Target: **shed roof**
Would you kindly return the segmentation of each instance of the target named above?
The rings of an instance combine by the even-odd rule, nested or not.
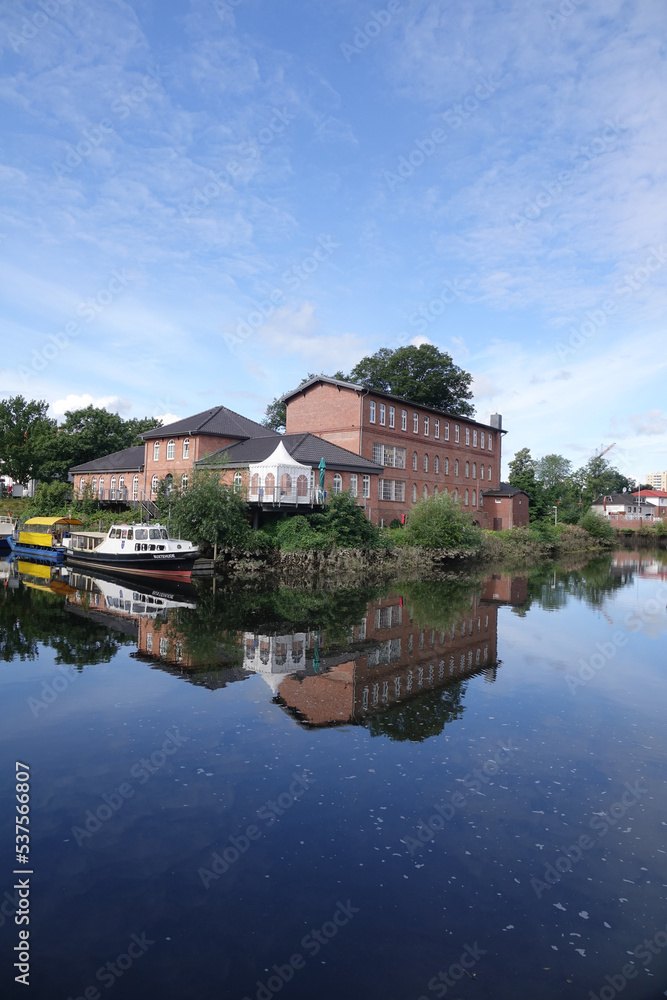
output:
[[[482,490],[483,496],[498,497],[513,497],[520,494],[528,496],[525,492],[514,487],[509,484],[501,482],[498,489]]]

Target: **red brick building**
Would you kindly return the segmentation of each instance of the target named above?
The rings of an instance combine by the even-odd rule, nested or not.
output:
[[[499,488],[484,491],[485,510],[489,528],[496,530],[527,526],[529,522],[529,498],[527,494],[501,482]]]

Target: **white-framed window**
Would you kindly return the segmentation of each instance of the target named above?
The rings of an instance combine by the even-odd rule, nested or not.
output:
[[[434,486],[434,491],[433,489],[434,496],[437,496],[438,494],[438,488],[437,484],[435,485]]]
[[[465,467],[465,478],[469,478],[470,470],[470,463],[466,460]]]
[[[418,433],[419,429],[419,418],[417,413],[413,413],[413,433]]]
[[[439,464],[440,466],[439,456],[436,455],[434,459],[434,470],[435,474],[439,474]]]
[[[80,479],[80,490],[83,494],[84,488],[85,490],[86,481],[84,476],[83,475]]]
[[[490,451],[494,450],[492,448],[493,437],[491,433],[489,433],[488,436],[488,450]]]
[[[233,484],[234,492],[240,492],[242,488],[242,474],[240,470],[237,470],[234,474],[233,480]]]
[[[402,409],[401,414],[401,431],[407,431],[407,411],[404,409]]]
[[[92,480],[92,491],[93,495],[97,495],[97,477],[93,477]]]
[[[187,473],[184,473],[181,478],[181,490],[184,494],[187,490],[188,486],[188,477]]]
[[[447,475],[449,474],[449,458],[445,456],[444,463],[444,474]]]
[[[473,447],[476,447],[478,442],[478,433],[477,429],[473,429]]]
[[[465,444],[468,445],[470,444],[470,428],[466,426],[465,431]]]
[[[116,487],[117,480],[115,476],[111,478],[110,486],[111,494],[111,499],[115,499]]]
[[[434,435],[435,439],[440,437],[440,423],[439,419],[435,419],[434,422]]]
[[[153,460],[158,462],[159,458],[160,443],[157,439],[154,443],[153,452]]]
[[[151,490],[152,494],[157,494],[158,488],[158,484],[159,480],[157,475],[153,475],[151,483]]]
[[[371,484],[370,475],[363,475],[363,498],[370,498],[370,494]]]
[[[182,450],[182,455],[183,459],[188,459],[189,457],[190,443],[190,439],[186,437],[183,441]]]
[[[376,422],[376,405],[374,401],[370,401],[369,406],[369,420],[372,424]]]
[[[477,463],[473,461],[472,468],[472,478],[475,479],[477,478]]]
[[[339,494],[342,490],[342,476],[338,473],[336,473],[333,478],[333,494]]]
[[[152,652],[153,644],[153,635],[149,632],[146,637],[146,646],[148,652]]]
[[[99,492],[100,496],[103,496],[104,492],[104,477],[100,477],[99,482]]]
[[[483,432],[480,432],[480,446],[483,450],[484,449],[485,445],[485,432],[481,431]]]
[[[483,480],[484,478],[484,466],[482,463],[480,466],[480,479]]]
[[[417,502],[417,488],[416,484],[412,484],[412,502],[415,503]]]
[[[457,458],[454,463],[454,474],[457,478],[459,475],[459,461]]]
[[[428,416],[424,416],[424,436],[429,436],[430,424],[430,419]]]
[[[460,428],[458,424],[455,424],[454,427],[455,438],[455,443],[459,443],[460,437]]]
[[[472,491],[472,506],[475,507],[476,505],[476,491],[474,488]]]
[[[132,483],[132,497],[133,501],[138,500],[139,486],[139,475],[134,475]]]
[[[125,489],[125,481],[123,476],[122,475],[119,479],[119,491],[122,497],[124,493]]]
[[[458,488],[455,488],[453,492],[453,499],[456,501],[458,501]]]
[[[448,441],[450,437],[450,425],[448,421],[445,421],[444,426],[444,437],[446,441]]]
[[[167,444],[167,448],[166,455],[167,460],[174,460],[175,456],[175,441],[172,439],[170,439]]]
[[[380,500],[387,501],[392,501],[405,502],[405,482],[401,481],[385,479],[380,479],[378,485],[378,496]]]
[[[423,490],[423,497],[424,499],[428,498],[428,486],[424,483]]]
[[[350,474],[350,493],[352,497],[357,497],[358,493],[358,479],[357,474]]]
[[[416,451],[413,452],[412,463],[412,467],[413,471],[417,471],[418,467],[418,455]]]
[[[423,457],[423,471],[428,474],[429,468],[429,459],[428,454],[425,453]]]
[[[467,488],[464,493],[464,505],[467,506],[469,505],[469,492]]]
[[[392,467],[404,469],[406,460],[406,449],[394,446],[375,443],[373,445],[373,461],[386,467]]]
[[[161,637],[159,641],[159,651],[161,657],[166,657],[168,652],[168,639],[165,637]]]
[[[384,426],[386,417],[386,409],[385,404],[380,403],[379,408],[379,421],[380,425]]]
[[[389,422],[388,426],[393,429],[395,425],[395,409],[392,405],[389,408]]]

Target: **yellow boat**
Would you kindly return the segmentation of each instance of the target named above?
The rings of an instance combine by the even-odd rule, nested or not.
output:
[[[66,549],[64,540],[72,526],[81,527],[83,522],[75,518],[67,517],[34,517],[27,520],[23,526],[9,540],[10,547],[17,554],[58,563],[63,562]]]

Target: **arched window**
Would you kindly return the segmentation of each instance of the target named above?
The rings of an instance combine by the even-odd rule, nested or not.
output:
[[[138,475],[133,476],[132,489],[132,497],[133,501],[138,500],[138,493],[139,479]]]
[[[167,449],[166,456],[167,460],[174,460],[175,456],[175,441],[172,439],[167,442]]]
[[[477,478],[477,466],[476,462],[473,462],[472,469],[472,478],[475,479]]]
[[[307,497],[308,491],[308,480],[306,476],[302,474],[298,476],[297,481],[297,497]]]
[[[456,502],[458,499],[458,488],[455,488],[453,494],[453,498]]]
[[[468,507],[469,501],[469,492],[467,488],[464,493],[464,505]]]
[[[454,474],[457,478],[459,475],[459,461],[457,458],[454,463]]]
[[[412,484],[412,502],[416,504],[417,498],[417,488],[416,484]]]
[[[184,494],[187,490],[188,484],[188,476],[187,474],[183,474],[181,480],[181,490]]]
[[[269,498],[273,498],[275,485],[275,477],[273,473],[267,473],[265,480],[265,489],[264,487],[265,496]]]
[[[160,445],[158,440],[157,439],[154,443],[153,458],[154,462],[159,460],[159,451]]]
[[[425,453],[423,459],[423,471],[428,474],[429,465],[429,461],[428,454]]]
[[[336,494],[340,493],[342,490],[342,477],[340,474],[336,473],[333,480],[333,493]]]
[[[423,497],[426,498],[428,497],[428,486],[425,484],[423,487]]]
[[[418,456],[416,451],[414,451],[413,454],[412,461],[412,465],[413,471],[417,471],[418,465]]]
[[[480,479],[483,480],[484,478],[484,466],[482,463],[480,466]]]
[[[151,486],[151,490],[152,494],[157,494],[158,488],[158,477],[159,476],[155,475],[152,477]]]
[[[97,477],[93,477],[92,480],[92,491],[93,495],[97,495]]]
[[[104,491],[104,477],[100,477],[99,482],[99,493],[100,497],[103,497]]]
[[[465,466],[465,477],[469,479],[470,469],[470,463],[466,461]]]
[[[472,507],[476,506],[476,491],[474,488],[472,491]]]
[[[242,488],[242,475],[241,471],[237,470],[234,474],[233,485],[234,483],[234,492],[240,492]]]
[[[182,451],[183,459],[188,459],[189,457],[190,442],[189,438],[185,438],[183,441]]]
[[[166,492],[168,496],[171,492],[173,487],[173,477],[170,472],[165,478],[165,482]]]
[[[434,487],[434,496],[437,496],[438,494],[438,488],[437,483]]]
[[[83,475],[80,479],[80,490],[83,495],[86,483],[85,477]]]
[[[111,492],[110,498],[115,500],[116,496],[116,483],[117,481],[115,476],[111,477],[110,490],[110,494]]]
[[[443,488],[443,492],[447,494],[448,494],[449,491],[448,486],[444,486]]]
[[[435,456],[434,461],[434,472],[439,475],[439,456]]]
[[[258,495],[260,487],[260,478],[258,473],[253,473],[251,480],[251,495]]]
[[[125,500],[125,481],[122,475],[119,479],[119,485],[118,483],[120,498]]]
[[[281,495],[287,495],[291,493],[292,489],[292,481],[291,477],[289,473],[283,473],[281,477]]]
[[[444,463],[444,474],[447,475],[449,474],[449,458],[445,456]]]

